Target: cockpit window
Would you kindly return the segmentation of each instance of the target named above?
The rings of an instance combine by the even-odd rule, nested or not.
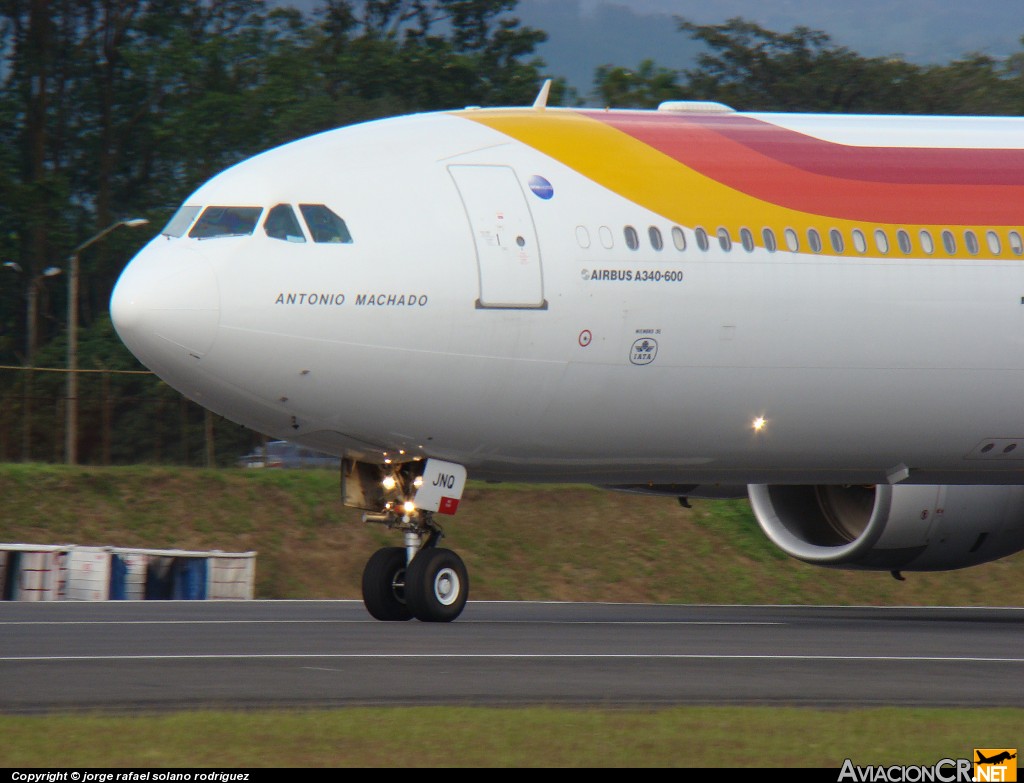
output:
[[[353,243],[352,238],[343,219],[338,216],[326,206],[321,204],[299,204],[300,210],[307,224],[314,242],[319,243]]]
[[[203,207],[195,205],[184,205],[178,209],[160,234],[171,237],[179,237],[183,236]]]
[[[291,242],[305,242],[306,240],[293,209],[289,204],[280,204],[270,209],[263,225],[264,230],[268,237]]]
[[[189,233],[189,237],[203,239],[234,236],[243,236],[252,234],[262,211],[261,207],[221,206],[210,206],[205,209],[196,224]]]

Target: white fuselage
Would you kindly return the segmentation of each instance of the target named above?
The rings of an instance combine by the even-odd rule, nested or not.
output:
[[[721,249],[712,226],[709,250],[699,249],[692,225],[641,206],[560,161],[465,116],[437,113],[336,130],[274,150],[230,169],[203,186],[185,204],[256,206],[329,204],[351,229],[352,243],[290,242],[254,233],[205,239],[158,236],[126,267],[112,300],[112,316],[129,349],[168,383],[215,412],[263,433],[368,461],[430,456],[466,465],[472,478],[629,483],[877,483],[899,475],[914,483],[1021,483],[1024,454],[1024,259],[1011,256],[971,259],[867,254],[862,257],[765,249]],[[672,227],[682,227],[687,249],[673,245]],[[626,225],[638,232],[638,249],[626,245]],[[997,132],[1024,139],[1020,125]],[[661,250],[652,246],[652,226],[663,240]]]

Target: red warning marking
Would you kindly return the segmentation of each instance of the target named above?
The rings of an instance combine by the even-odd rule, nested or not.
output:
[[[456,513],[459,503],[459,499],[447,497],[442,497],[439,504],[438,513],[449,515],[453,515]]]

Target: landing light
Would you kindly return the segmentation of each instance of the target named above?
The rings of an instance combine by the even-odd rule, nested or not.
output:
[[[766,419],[762,416],[758,416],[753,420],[752,427],[755,432],[761,432],[766,424]]]
[[[423,476],[417,476],[413,482],[413,487],[417,489],[421,488],[423,485]]]
[[[406,514],[412,514],[416,509],[415,505],[413,501],[406,501],[403,505],[403,509]]]
[[[382,480],[382,485],[385,490],[390,490],[394,489],[397,483],[394,476],[388,475]]]

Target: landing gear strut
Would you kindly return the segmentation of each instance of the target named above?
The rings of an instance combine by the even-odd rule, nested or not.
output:
[[[375,619],[387,621],[403,621],[413,617],[426,622],[450,622],[460,615],[468,599],[469,583],[467,570],[462,560],[454,551],[436,546],[443,534],[440,527],[434,523],[430,512],[418,512],[415,520],[408,516],[369,520],[405,529],[406,547],[388,547],[380,549],[370,558],[363,572],[362,585],[364,605]]]

